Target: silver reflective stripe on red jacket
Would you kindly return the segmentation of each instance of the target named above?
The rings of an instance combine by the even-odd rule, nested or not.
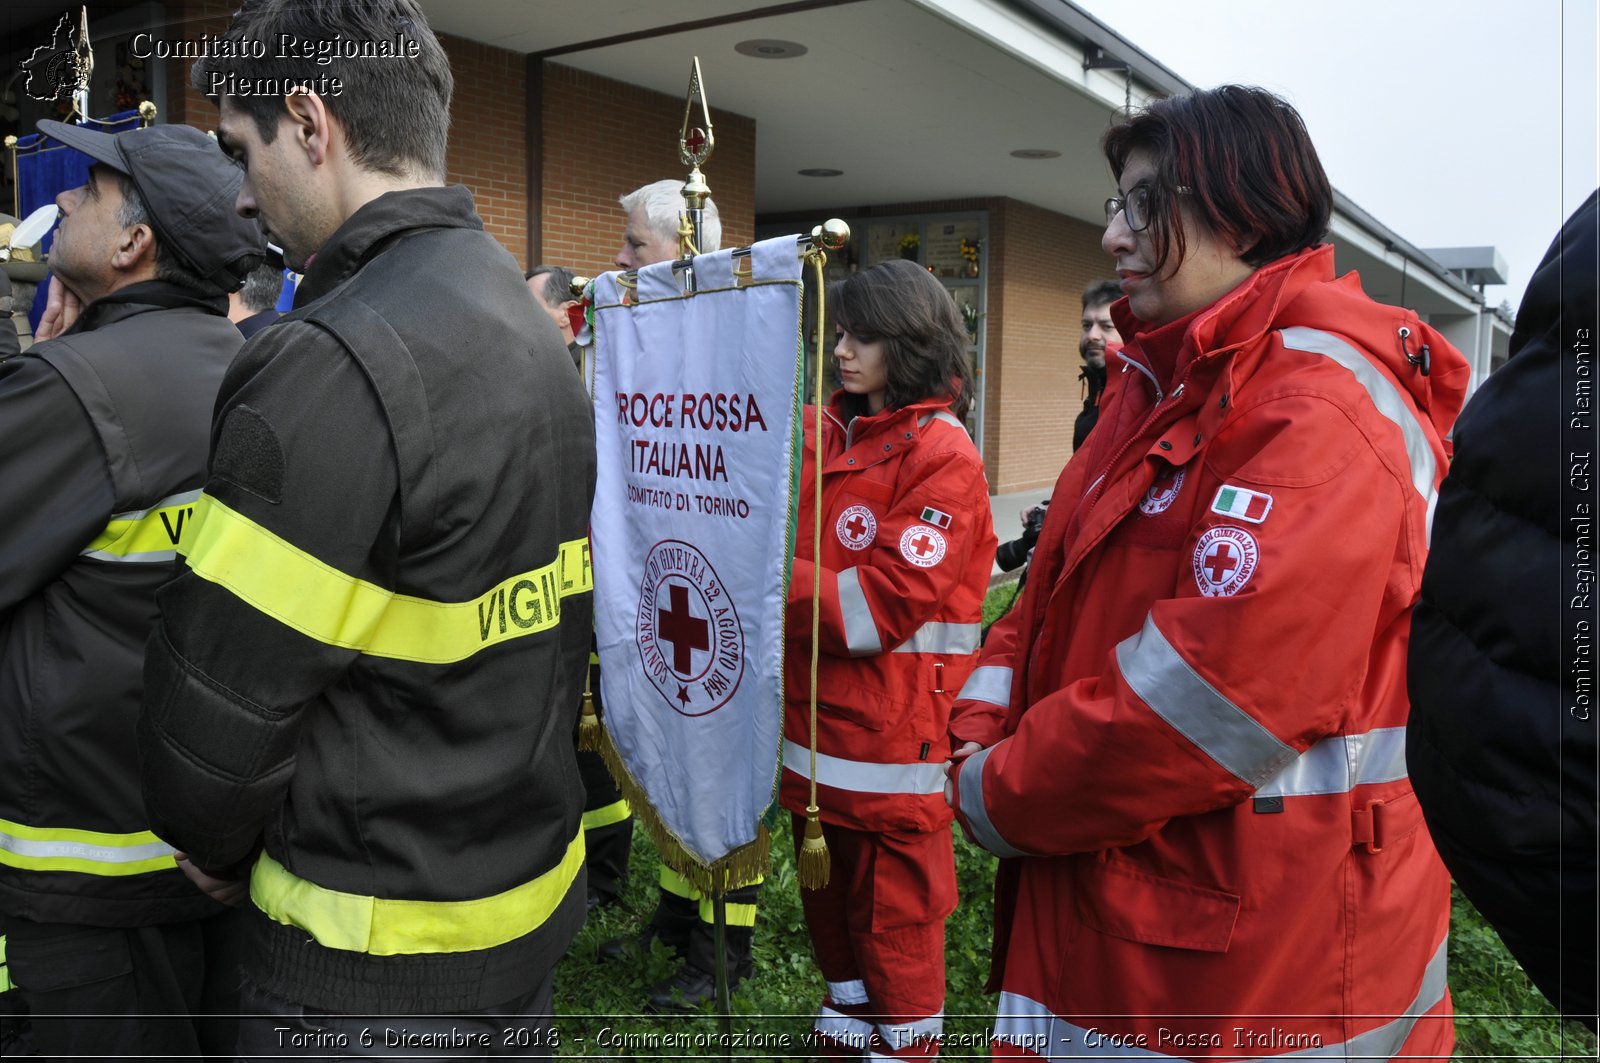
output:
[[[973,754],[962,761],[959,771],[959,811],[975,841],[986,850],[1003,857],[1017,857],[1030,855],[1008,843],[998,832],[988,814],[984,793],[984,765],[998,744]]]
[[[1117,664],[1130,688],[1158,715],[1222,767],[1255,789],[1267,783],[1298,756],[1296,749],[1284,743],[1195,672],[1165,637],[1149,614],[1140,632],[1116,645]]]
[[[961,689],[958,700],[973,700],[1008,708],[1013,680],[1013,668],[987,665],[976,668]]]
[[[933,420],[938,420],[953,426],[966,433],[966,426],[950,412],[944,410],[931,414],[926,414],[919,417],[918,423],[919,427],[926,427]]]
[[[1397,426],[1403,437],[1413,484],[1426,506],[1426,525],[1430,537],[1437,496],[1436,482],[1437,462],[1426,432],[1413,409],[1395,382],[1348,342],[1328,332],[1304,327],[1281,329],[1282,341],[1287,348],[1323,355],[1349,371],[1370,397],[1379,413]]]
[[[981,632],[981,625],[974,623],[967,624],[930,621],[924,624],[904,642],[894,648],[894,652],[905,652],[964,655],[973,653],[978,649]]]
[[[1377,728],[1361,734],[1331,736],[1315,743],[1256,792],[1256,797],[1289,797],[1347,793],[1359,786],[1398,781],[1407,777],[1405,753],[1405,727]]]
[[[995,1039],[1021,1047],[1047,1060],[1072,1060],[1087,1058],[1173,1059],[1174,1055],[1122,1043],[1114,1043],[1107,1030],[1082,1028],[1054,1014],[1045,1005],[1019,994],[1001,993],[995,1028]],[[1344,1042],[1316,1045],[1260,1058],[1260,1063],[1320,1059],[1392,1059],[1398,1054],[1420,1018],[1443,1001],[1447,980],[1446,942],[1442,942],[1424,969],[1421,985],[1411,1003],[1394,1019]],[[1266,1016],[1257,1020],[1261,1027],[1281,1028],[1288,1023],[1279,1016]],[[1182,1033],[1182,1016],[1176,1016],[1170,1028]],[[1221,1055],[1232,1055],[1226,1050],[1243,1046],[1224,1043]],[[1341,1002],[1335,1001],[1326,1010],[1338,1012]]]
[[[816,757],[817,783],[838,789],[861,793],[927,795],[943,793],[945,764],[923,762],[886,764],[849,760],[820,753]],[[808,778],[810,774],[810,752],[808,748],[785,738],[783,763],[786,768]]]
[[[852,656],[869,656],[883,652],[876,623],[860,583],[860,573],[854,566],[840,571],[837,576],[837,588],[847,649]]]

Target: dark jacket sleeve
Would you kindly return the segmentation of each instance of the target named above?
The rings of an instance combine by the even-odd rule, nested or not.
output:
[[[1579,685],[1580,622],[1593,627],[1594,417],[1573,404],[1584,349],[1592,375],[1596,331],[1596,198],[1592,196],[1563,230],[1531,281],[1516,324],[1510,361],[1483,383],[1457,424],[1452,468],[1441,488],[1420,602],[1414,616],[1408,674],[1412,710],[1407,737],[1408,768],[1432,836],[1451,873],[1544,994],[1566,1012],[1593,1025],[1596,1008],[1597,742],[1592,698]]]
[[[391,510],[397,499],[396,463],[381,406],[361,370],[327,334],[307,323],[291,322],[262,333],[231,368],[218,404],[209,477],[179,575],[159,593],[160,619],[146,652],[146,707],[140,725],[144,796],[153,830],[206,869],[225,870],[250,855],[265,824],[277,813],[294,770],[295,750],[305,711],[349,669],[359,654],[320,628],[316,618],[343,607],[326,599],[329,588],[351,588],[358,581],[381,591],[393,591],[394,549]]]
[[[20,339],[13,315],[17,309],[14,304],[13,291],[8,277],[0,270],[0,362],[20,353]]]
[[[105,528],[115,502],[104,454],[94,427],[75,394],[52,366],[37,357],[19,357],[0,363],[0,510],[0,623],[14,608],[60,574]]]

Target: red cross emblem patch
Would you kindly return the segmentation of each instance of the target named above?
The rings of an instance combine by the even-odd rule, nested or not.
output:
[[[1185,479],[1185,469],[1179,468],[1170,480],[1158,478],[1147,491],[1139,506],[1140,511],[1146,515],[1157,515],[1167,510],[1177,498]]]
[[[844,510],[836,522],[836,534],[840,542],[848,549],[857,551],[866,549],[875,540],[877,525],[876,517],[867,507],[860,505],[852,505]]]
[[[901,536],[899,546],[902,556],[911,563],[920,567],[930,568],[941,562],[947,550],[946,540],[941,532],[931,526],[918,524],[908,527]]]
[[[732,597],[703,553],[691,544],[676,540],[665,540],[654,545],[646,556],[635,630],[644,674],[673,710],[685,716],[699,716],[714,712],[725,704],[740,685],[746,656],[744,635]]]
[[[1238,593],[1249,581],[1257,570],[1259,551],[1255,538],[1246,530],[1232,526],[1217,526],[1200,535],[1193,554],[1193,574],[1200,593],[1207,597],[1230,596]]]

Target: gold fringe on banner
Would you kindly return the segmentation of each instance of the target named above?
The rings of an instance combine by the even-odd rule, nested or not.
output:
[[[598,751],[635,815],[647,828],[663,862],[707,896],[721,895],[747,884],[766,874],[770,861],[770,835],[765,823],[758,823],[756,840],[707,865],[691,854],[660,818],[643,787],[637,783],[627,769],[607,730],[598,726]]]

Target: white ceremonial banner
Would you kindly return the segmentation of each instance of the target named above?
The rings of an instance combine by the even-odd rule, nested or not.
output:
[[[633,783],[643,791],[660,824],[695,861],[707,866],[757,839],[778,780],[783,696],[783,621],[792,547],[791,513],[799,465],[797,438],[801,269],[794,236],[762,242],[751,248],[751,282],[736,287],[731,249],[694,258],[697,294],[684,297],[668,262],[639,269],[636,305],[623,305],[616,272],[595,280],[595,417],[599,462],[591,531],[604,726]]]

